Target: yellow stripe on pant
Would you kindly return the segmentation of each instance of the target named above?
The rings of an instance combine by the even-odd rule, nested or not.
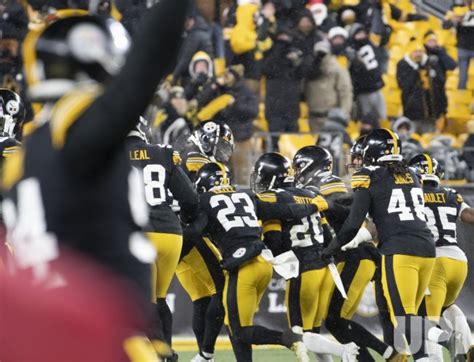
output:
[[[237,270],[225,273],[225,281],[223,302],[226,313],[225,320],[225,324],[230,326],[231,330],[235,330],[241,327],[253,326],[253,318],[258,309],[258,307],[266,289],[271,280],[273,271],[271,264],[264,260],[261,256],[258,256],[240,266]]]
[[[179,262],[179,263],[176,269],[176,275],[180,283],[193,302],[204,297],[209,297],[216,294],[216,288],[211,275],[202,256],[195,247]]]
[[[301,274],[296,278],[291,279],[287,281],[285,297],[285,301],[288,311],[288,317],[290,328],[296,326],[302,327],[304,331],[311,331],[315,327],[319,327],[317,317],[320,304],[320,296],[325,276],[328,271],[327,267],[319,269],[306,271]]]
[[[435,262],[428,288],[430,293],[425,299],[427,316],[430,320],[438,321],[443,308],[454,304],[461,291],[467,276],[468,270],[468,264],[467,262],[445,257],[438,257]]]
[[[146,235],[155,247],[157,251],[157,258],[155,262],[152,266],[152,301],[154,302],[159,298],[165,298],[171,283],[174,274],[177,268],[183,242],[182,235],[163,233],[146,233]]]
[[[392,255],[382,255],[382,284],[385,298],[386,298],[391,319],[394,326],[397,326],[396,316],[416,315],[422,301],[430,280],[435,261],[435,257],[425,257],[397,254]]]

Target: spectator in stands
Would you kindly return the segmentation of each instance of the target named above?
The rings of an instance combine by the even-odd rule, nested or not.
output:
[[[195,53],[192,58],[188,65],[188,72],[190,76],[189,80],[183,84],[185,91],[186,99],[191,100],[197,97],[207,85],[212,85],[214,78],[214,72],[213,61],[209,54],[203,51],[198,51],[200,52]]]
[[[289,29],[294,28],[297,22],[300,13],[305,7],[307,0],[271,0],[275,7],[276,11],[276,16],[279,29],[280,28],[284,28]]]
[[[348,32],[344,28],[340,27],[335,27],[329,30],[328,39],[330,43],[331,47],[331,52],[337,59],[340,65],[345,68],[348,69],[349,66],[346,54],[348,37]]]
[[[300,92],[301,82],[304,76],[304,62],[305,58],[304,49],[295,46],[295,31],[284,29],[281,28],[275,39],[274,44],[265,59],[264,63],[263,72],[266,77],[266,86],[265,115],[268,122],[270,132],[298,132],[298,127],[297,123],[300,113]],[[273,137],[273,147],[278,149],[278,137]]]
[[[468,180],[473,183],[474,179],[474,120],[469,120],[466,125],[466,128],[468,135],[464,143],[463,148],[463,157],[467,164],[469,169],[468,176]]]
[[[169,100],[165,102],[160,111],[157,113],[153,122],[153,131],[156,142],[169,145],[174,145],[176,140],[180,137],[184,135],[190,134],[193,127],[190,121],[187,117],[187,114],[189,107],[182,87],[175,86],[171,88],[169,95]]]
[[[422,43],[415,38],[411,38],[408,47],[408,52],[405,57],[398,62],[397,67],[397,81],[402,93],[403,115],[416,122],[417,132],[429,132],[434,130],[437,119],[443,116],[447,108],[447,100],[444,85],[445,81],[439,65],[434,59],[429,59]]]
[[[275,17],[275,8],[272,2],[268,2],[262,6],[259,0],[238,0],[237,5],[231,8],[226,22],[227,34],[226,60],[227,64],[242,64],[245,69],[245,80],[248,86],[256,92],[259,92],[260,79],[262,74],[262,66],[263,54],[268,51],[272,44],[270,36],[274,31],[276,22]]]
[[[446,15],[445,21],[443,23],[443,28],[448,29],[453,27],[456,28],[458,53],[459,71],[459,80],[458,89],[466,89],[468,78],[468,72],[470,60],[474,58],[474,5],[468,0],[459,0],[454,2],[452,9]]]
[[[424,44],[426,52],[429,58],[433,63],[437,63],[441,72],[442,72],[444,79],[446,79],[446,72],[455,69],[457,65],[456,61],[448,54],[445,48],[440,46],[436,34],[431,29],[425,33],[424,38]]]
[[[392,125],[392,130],[397,133],[402,143],[402,154],[406,160],[409,160],[414,157],[414,156],[423,152],[423,148],[420,142],[420,137],[415,131],[415,126],[411,120],[406,117],[400,117],[394,121]]]
[[[188,17],[185,24],[185,39],[182,45],[178,59],[178,63],[173,73],[173,81],[178,81],[182,78],[190,78],[188,67],[192,58],[197,52],[202,51],[209,55],[213,55],[212,31],[211,27],[199,13],[195,9]],[[185,84],[186,80],[182,83]]]
[[[353,95],[351,79],[348,70],[340,66],[335,57],[331,54],[330,45],[327,41],[322,41],[315,44],[314,51],[314,59],[306,78],[304,90],[306,101],[308,105],[311,130],[316,133],[323,127],[329,110],[336,108],[340,109],[344,114],[347,119],[352,109]]]
[[[372,128],[378,128],[380,121],[387,119],[385,101],[381,90],[384,85],[380,64],[376,56],[375,48],[369,39],[367,31],[363,25],[359,24],[354,24],[351,29],[350,40],[350,49],[348,49],[350,64],[349,69],[354,90],[354,96],[356,104],[356,118],[361,121],[366,123],[370,120]]]
[[[23,88],[22,62],[21,55],[21,44],[28,29],[28,18],[23,8],[19,2],[9,0],[0,4],[0,88],[8,88],[19,94]]]
[[[309,9],[311,12],[318,31],[326,35],[328,34],[329,30],[338,25],[332,18],[328,16],[328,10],[326,5],[322,3],[316,3],[311,5]]]
[[[246,85],[243,79],[244,70],[242,65],[236,65],[228,68],[219,83],[221,83],[221,93],[233,96],[234,102],[230,106],[224,109],[215,116],[216,119],[230,126],[233,132],[235,143],[235,151],[231,161],[233,172],[235,182],[240,185],[245,185],[249,181],[250,169],[249,155],[252,150],[251,136],[254,134],[253,121],[258,117],[259,103],[259,98],[257,94]]]

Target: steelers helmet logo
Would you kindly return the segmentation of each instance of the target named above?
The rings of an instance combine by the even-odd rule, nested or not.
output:
[[[8,114],[12,115],[12,116],[17,114],[19,111],[20,106],[18,102],[15,100],[10,100],[6,105],[6,110]]]
[[[211,133],[215,132],[217,128],[217,124],[214,122],[208,122],[203,126],[203,130],[207,133]]]
[[[246,249],[244,248],[240,248],[238,249],[231,255],[235,258],[239,258],[243,257],[246,253]]]

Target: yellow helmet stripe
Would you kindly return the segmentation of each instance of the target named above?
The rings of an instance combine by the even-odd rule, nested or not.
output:
[[[224,165],[218,162],[215,163],[218,165],[222,172],[223,176],[223,183],[226,185],[228,185],[227,172]]]
[[[433,174],[433,165],[432,160],[430,156],[431,155],[425,154],[424,155],[428,165],[428,174]]]
[[[26,78],[27,83],[30,87],[35,84],[39,81],[38,71],[36,67],[36,43],[39,37],[42,33],[42,31],[30,30],[24,40],[23,45],[23,57],[24,67]]]
[[[399,147],[398,144],[398,138],[396,134],[392,131],[389,129],[385,129],[391,136],[394,142],[393,150],[394,150],[393,154],[395,155],[399,155],[400,153]]]

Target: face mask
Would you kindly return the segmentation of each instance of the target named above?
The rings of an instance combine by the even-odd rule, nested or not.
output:
[[[331,48],[334,55],[339,55],[343,54],[346,48],[346,43],[341,43],[343,44],[335,44],[337,45],[332,44]]]

